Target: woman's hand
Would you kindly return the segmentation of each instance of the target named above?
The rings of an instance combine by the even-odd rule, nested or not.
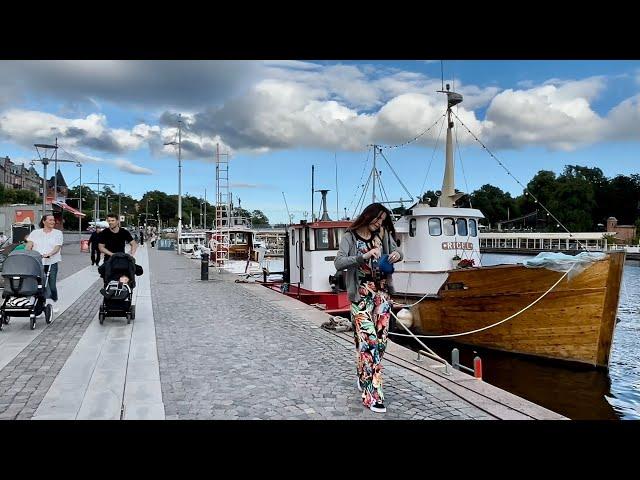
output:
[[[395,251],[391,253],[388,258],[391,263],[394,263],[400,260],[400,254],[397,252]]]
[[[375,247],[370,250],[363,255],[363,259],[367,260],[372,257],[376,258],[376,259],[380,257],[381,255],[381,251],[380,247]]]

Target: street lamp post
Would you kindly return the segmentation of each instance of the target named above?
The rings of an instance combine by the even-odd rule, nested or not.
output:
[[[178,238],[177,253],[180,254],[182,253],[181,249],[180,238],[182,231],[182,207],[181,184],[181,131],[182,125],[181,116],[179,113],[178,128],[178,140],[177,144],[178,148],[178,167],[179,171],[178,182],[178,219],[177,236]],[[164,143],[164,145],[176,145],[176,141]]]
[[[79,196],[79,211],[82,212],[82,164],[79,162],[77,162],[76,165],[80,170],[80,175],[79,179],[80,183]],[[79,240],[81,240],[82,224],[81,226],[82,221],[82,217],[78,217],[79,223]]]

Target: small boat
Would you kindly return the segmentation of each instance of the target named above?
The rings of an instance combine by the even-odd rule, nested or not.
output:
[[[350,310],[350,304],[340,272],[336,272],[334,262],[343,234],[352,222],[343,220],[333,221],[329,217],[326,206],[326,196],[327,190],[322,190],[323,214],[319,220],[309,223],[302,221],[298,224],[291,225],[287,228],[284,249],[284,276],[282,282],[265,282],[265,286],[323,310],[330,314],[347,314]]]

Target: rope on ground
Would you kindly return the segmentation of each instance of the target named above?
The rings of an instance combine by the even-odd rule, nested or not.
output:
[[[350,331],[354,330],[352,326],[351,321],[345,318],[336,316],[331,316],[328,322],[325,322],[320,326],[324,329],[339,332]]]
[[[571,268],[560,277],[550,288],[534,301],[514,314],[496,323],[474,330],[460,333],[443,335],[416,335],[410,332],[410,335],[391,332],[389,332],[389,335],[393,335],[406,337],[423,338],[450,338],[462,336],[480,332],[494,327],[514,318],[530,308],[544,298],[548,294],[572,271],[575,266],[575,263]],[[392,310],[391,313],[397,321],[399,323],[406,329],[403,323],[399,320]]]

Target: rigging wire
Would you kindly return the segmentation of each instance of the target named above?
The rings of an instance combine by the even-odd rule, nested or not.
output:
[[[429,127],[425,130],[411,139],[403,143],[395,145],[378,145],[379,147],[384,148],[390,149],[403,147],[416,141],[416,140],[424,135],[430,130],[438,123],[440,122],[440,117],[439,117],[434,124]],[[446,114],[446,111],[442,116],[443,118]]]
[[[425,187],[429,172],[433,162],[437,148],[443,129],[445,123],[444,118],[444,114],[442,118],[443,120],[440,130],[436,139],[436,142],[433,149],[432,156],[427,169],[423,182],[420,192],[419,197],[421,199],[424,192],[424,187]]]
[[[380,150],[380,154],[398,181],[404,189],[406,193],[407,193],[409,197],[410,202],[413,198],[412,194],[411,194],[407,188],[401,180],[382,151],[383,150]]]
[[[452,113],[467,130],[472,137],[486,150],[489,155],[495,159],[498,163],[507,173],[510,176],[523,188],[525,195],[530,195],[534,200],[538,204],[556,221],[558,226],[562,227],[569,235],[570,238],[574,238],[583,249],[587,248],[578,238],[573,236],[572,232],[550,211],[544,206],[532,192],[520,182],[500,160],[489,150],[487,146],[483,144],[454,112],[452,110]]]
[[[366,166],[368,165],[370,150],[371,149],[367,149],[367,155],[363,169],[360,179],[358,183],[358,186],[354,192],[354,194],[351,200],[351,201],[347,207],[347,211],[349,211],[354,200],[355,200],[358,190],[363,187],[363,183],[364,174],[366,170]]]

